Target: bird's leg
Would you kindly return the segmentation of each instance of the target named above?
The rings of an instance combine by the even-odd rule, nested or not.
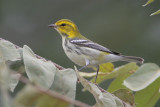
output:
[[[83,69],[87,67],[87,65],[86,65],[82,67],[77,71],[81,71]]]
[[[80,71],[85,68],[89,65],[89,60],[87,58],[85,61],[86,65],[80,68],[78,71]]]
[[[80,71],[85,68],[89,65],[89,60],[86,59],[86,61],[85,59],[86,65],[80,68],[78,71]],[[80,82],[78,78],[77,82],[79,83]]]
[[[99,68],[100,68],[99,65],[96,67],[97,69],[95,80],[95,84],[96,82],[96,80],[98,76]]]

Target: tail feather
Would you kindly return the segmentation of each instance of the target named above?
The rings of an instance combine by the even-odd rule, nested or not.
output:
[[[122,54],[122,59],[123,61],[132,62],[136,62],[142,64],[143,64],[144,60],[143,58],[132,56],[123,56]]]

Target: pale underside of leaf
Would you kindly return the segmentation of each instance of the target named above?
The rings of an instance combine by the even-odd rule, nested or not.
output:
[[[6,61],[11,60],[9,61],[13,61],[20,60],[20,53],[19,55],[18,51],[14,45],[14,44],[11,43],[11,42],[4,40],[0,40],[0,57],[1,55],[0,59],[4,59]]]
[[[56,72],[55,77],[55,79],[50,89],[60,93],[70,98],[75,99],[76,91],[77,77],[74,70],[72,69],[66,69],[62,70],[58,70],[60,71]]]
[[[25,45],[23,48],[23,58],[26,72],[30,80],[36,84],[46,88],[50,88],[54,80],[54,77],[57,70],[55,66],[52,62],[48,61],[45,61],[41,59],[38,59],[33,52],[29,47]]]
[[[158,78],[160,77],[160,71],[159,67],[155,64],[151,63],[147,63],[143,65],[136,71],[138,72],[136,72],[125,80],[124,79],[124,83],[123,84],[130,89],[134,91],[138,91],[143,89],[145,88],[152,83]]]
[[[7,83],[10,90],[13,92],[19,81],[20,74],[16,73],[11,72],[13,71],[15,71],[10,68],[11,64],[11,63],[8,62],[16,63],[16,62],[21,60],[21,59],[20,55],[18,51],[14,45],[14,44],[8,41],[1,39],[0,42],[0,60],[5,62],[6,72],[7,73],[8,71],[8,77],[7,77],[3,79],[7,79],[5,80],[1,80],[2,82],[6,81],[6,80],[9,82]],[[0,71],[1,73],[4,71]]]
[[[18,84],[19,83],[19,79],[21,76],[21,74],[16,73],[12,73],[11,75],[9,84],[11,92],[14,92],[14,90]]]
[[[11,106],[9,102],[11,101],[10,98],[8,91],[9,87],[8,83],[9,85],[9,80],[8,80],[10,76],[8,70],[7,69],[7,65],[6,65],[4,60],[0,60],[0,98],[2,102],[1,103],[2,106],[5,107],[10,107]]]

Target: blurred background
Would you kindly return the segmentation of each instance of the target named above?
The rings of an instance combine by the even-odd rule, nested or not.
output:
[[[65,55],[61,45],[61,38],[59,34],[53,29],[48,27],[49,24],[54,23],[58,20],[63,18],[71,20],[76,23],[81,33],[90,39],[94,41],[115,51],[128,55],[138,56],[144,58],[146,62],[151,62],[156,63],[160,66],[160,15],[149,17],[150,14],[156,11],[160,8],[160,1],[157,0],[153,3],[145,7],[141,6],[147,2],[147,0],[100,0],[96,1],[90,0],[30,0],[0,0],[0,37],[8,40],[20,46],[27,45],[37,54],[47,59],[49,59],[66,68],[73,68],[74,64]],[[91,105],[95,103],[94,99],[91,94],[87,92],[83,93],[81,91],[82,86],[78,85],[76,99],[77,99]],[[155,107],[159,107],[160,105],[157,103]],[[106,88],[108,83],[104,84]],[[120,65],[125,63],[117,63]]]

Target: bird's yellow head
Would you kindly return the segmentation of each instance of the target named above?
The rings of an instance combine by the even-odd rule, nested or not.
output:
[[[66,36],[67,38],[71,38],[78,37],[80,34],[78,29],[76,25],[71,21],[67,19],[62,19],[58,21],[54,24],[50,24],[49,27],[54,27],[61,35],[62,36]]]

